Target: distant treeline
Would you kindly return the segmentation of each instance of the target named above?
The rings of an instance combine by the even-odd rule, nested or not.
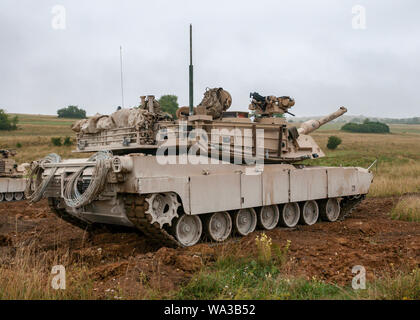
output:
[[[351,122],[346,124],[341,127],[341,130],[344,131],[362,133],[389,133],[390,129],[388,125],[384,123],[373,121],[365,120],[364,122],[360,124]]]
[[[369,118],[370,121],[379,122],[390,124],[420,124],[420,117],[406,118],[399,119],[393,118],[378,118],[372,117],[374,118]],[[350,116],[344,115],[331,122],[336,123],[349,123],[347,122],[356,123],[363,123],[367,118],[363,116]],[[319,116],[313,117],[302,117],[288,118],[288,122],[304,122],[311,119],[319,119]]]
[[[420,117],[412,117],[414,118],[398,119],[388,119],[385,121],[386,123],[395,124],[420,124]]]
[[[412,118],[404,118],[400,119],[388,118],[371,118],[368,120],[372,121],[381,122],[391,124],[420,124],[420,117],[414,117]],[[365,118],[354,118],[350,121],[352,122],[357,123],[362,123],[367,119]]]

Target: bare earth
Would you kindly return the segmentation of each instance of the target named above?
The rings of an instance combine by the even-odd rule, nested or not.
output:
[[[257,233],[241,239],[235,238],[223,244],[202,243],[191,248],[172,249],[168,248],[159,248],[149,242],[139,232],[87,233],[62,221],[49,211],[46,201],[31,205],[26,201],[10,203],[0,202],[0,263],[8,263],[18,247],[32,245],[39,255],[52,255],[68,251],[70,263],[82,262],[88,266],[88,272],[98,298],[105,297],[121,288],[140,298],[142,290],[150,289],[164,293],[178,289],[180,285],[184,284],[205,265],[211,265],[219,255],[233,253],[237,256],[253,254],[256,250],[254,238]],[[353,275],[350,270],[356,265],[361,265],[366,268],[368,280],[383,275],[402,271],[406,272],[420,266],[420,223],[397,221],[389,219],[389,213],[399,198],[368,198],[344,222],[328,223],[321,222],[313,226],[300,226],[294,229],[286,229],[280,228],[266,233],[274,242],[284,246],[287,240],[291,240],[289,259],[285,268],[285,276],[314,278],[345,286],[350,285]]]

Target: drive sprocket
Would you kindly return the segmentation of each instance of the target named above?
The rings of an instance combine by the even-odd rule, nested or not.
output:
[[[180,205],[176,194],[171,192],[166,193],[156,193],[146,196],[145,200],[147,203],[147,210],[144,212],[151,217],[151,224],[158,223],[161,229],[166,224],[172,227],[172,222],[174,218],[179,217],[177,212]]]

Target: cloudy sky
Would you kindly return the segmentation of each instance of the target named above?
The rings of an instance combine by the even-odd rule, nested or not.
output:
[[[420,2],[416,0],[362,0],[226,1],[179,0],[175,1],[83,0],[0,0],[0,106],[9,112],[24,113],[55,114],[57,109],[72,104],[85,108],[89,114],[113,112],[121,102],[119,46],[123,47],[124,90],[125,106],[138,105],[140,95],[153,94],[158,97],[164,94],[178,95],[180,105],[188,105],[189,22],[193,24],[195,103],[199,103],[206,87],[223,87],[232,93],[233,103],[232,110],[247,110],[250,92],[256,91],[263,95],[290,95],[296,99],[296,104],[291,111],[300,116],[320,115],[331,112],[341,105],[347,106],[351,115],[395,117],[420,116],[420,18]],[[65,21],[61,19],[65,8]]]

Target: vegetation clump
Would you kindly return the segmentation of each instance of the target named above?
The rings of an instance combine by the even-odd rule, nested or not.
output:
[[[327,147],[327,148],[331,150],[335,150],[342,142],[341,138],[340,138],[336,136],[330,136],[328,140]]]
[[[344,125],[341,128],[342,131],[361,133],[390,133],[390,129],[388,125],[384,123],[378,122],[373,122],[368,119],[367,119],[361,124],[359,124],[351,122]]]
[[[61,137],[52,137],[51,139],[51,143],[55,146],[62,146],[62,144]]]
[[[71,138],[67,136],[67,138],[66,136],[63,142],[63,145],[66,146],[70,146],[74,143],[71,141]]]
[[[69,118],[82,119],[86,118],[86,111],[82,109],[77,106],[70,105],[68,107],[57,110],[58,118]]]
[[[2,109],[0,109],[0,130],[5,130],[9,131],[18,129],[17,128],[18,118],[18,116],[14,116],[13,118],[10,118],[8,114]]]
[[[264,233],[254,239],[257,249],[256,255],[245,257],[238,257],[233,255],[221,256],[211,268],[198,274],[185,286],[176,294],[175,298],[182,299],[294,299],[304,292],[290,293],[291,281],[282,277],[282,270],[288,258],[288,252],[292,241],[287,241],[285,246],[280,246],[272,242],[272,239]],[[301,283],[302,287],[306,285],[303,280]],[[313,293],[316,296],[321,293]],[[325,288],[320,288],[321,292]]]

